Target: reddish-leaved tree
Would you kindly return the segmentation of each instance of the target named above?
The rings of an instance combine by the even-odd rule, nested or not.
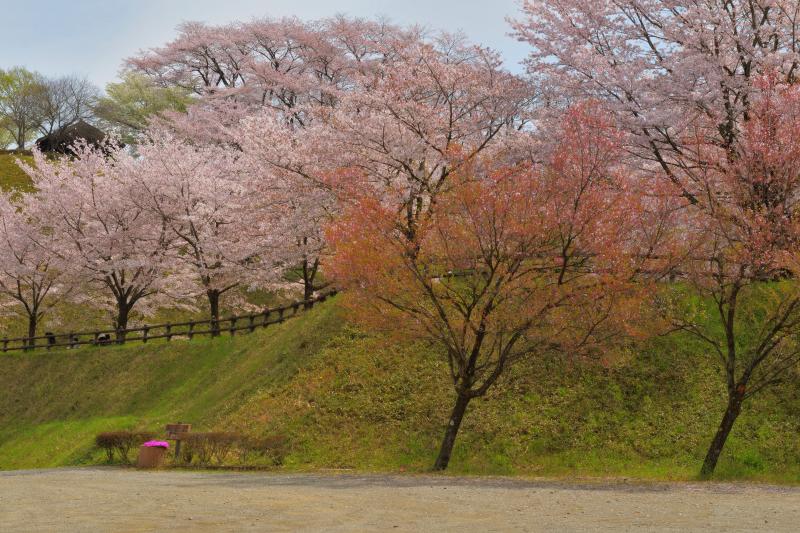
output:
[[[576,354],[625,333],[629,311],[636,307],[636,290],[630,282],[642,266],[644,234],[636,230],[640,202],[615,166],[619,154],[617,132],[593,109],[580,107],[571,111],[544,166],[478,157],[449,175],[430,206],[415,219],[410,233],[407,209],[386,201],[376,188],[364,187],[369,192],[353,201],[330,231],[334,254],[332,270],[337,282],[348,289],[346,296],[360,320],[389,331],[402,331],[403,337],[424,339],[441,346],[455,393],[455,400],[434,469],[446,469],[468,404],[497,384],[511,365],[554,350]]]
[[[710,317],[706,316],[684,298],[682,285],[673,288],[675,296],[665,309],[674,326],[705,342],[720,364],[725,381],[726,409],[708,450],[700,473],[707,477],[713,473],[726,441],[746,401],[753,396],[779,383],[797,379],[800,349],[796,339],[800,331],[800,285],[797,281],[800,253],[800,226],[797,216],[800,193],[800,90],[776,84],[775,78],[761,78],[759,95],[751,102],[752,117],[737,134],[739,138],[735,152],[728,151],[709,141],[710,136],[698,124],[693,150],[709,163],[695,171],[695,187],[690,190],[697,201],[685,206],[676,221],[677,227],[686,236],[684,270],[691,292],[710,304]],[[688,146],[693,139],[684,139]]]

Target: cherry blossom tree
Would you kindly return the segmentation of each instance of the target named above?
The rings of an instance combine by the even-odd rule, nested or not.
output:
[[[673,296],[665,310],[674,327],[695,337],[708,346],[710,355],[718,361],[724,378],[726,397],[725,412],[703,462],[701,473],[706,478],[713,473],[728,437],[743,407],[750,398],[783,382],[796,382],[800,351],[796,341],[800,328],[800,285],[797,281],[800,252],[800,227],[797,219],[800,178],[797,169],[800,164],[800,91],[767,78],[760,82],[760,94],[751,101],[752,117],[738,134],[737,151],[733,154],[707,141],[709,137],[698,124],[695,150],[711,163],[696,171],[702,185],[692,190],[698,203],[684,207],[678,226],[687,237],[684,269],[691,293],[711,302],[709,317],[705,317],[684,295],[681,286],[672,288]]]
[[[282,230],[292,242],[282,255],[287,258],[294,257],[296,264],[287,273],[287,279],[297,279],[302,283],[304,300],[312,298],[314,293],[326,287],[328,282],[320,282],[321,261],[326,249],[324,227],[338,210],[336,195],[325,179],[331,163],[314,150],[315,138],[319,138],[320,128],[314,125],[300,127],[287,123],[283,117],[269,112],[245,119],[231,136],[242,152],[238,165],[246,179],[253,203],[260,198],[268,199],[265,210],[274,212],[276,198],[281,208],[280,218]],[[253,222],[266,221],[267,225],[261,230],[264,234],[275,233],[274,216],[256,216]]]
[[[540,154],[547,163],[541,166],[520,160],[510,165],[503,159],[479,158],[449,174],[448,185],[436,197],[434,209],[424,210],[409,233],[407,212],[386,201],[379,190],[369,188],[330,229],[334,252],[333,271],[337,283],[347,288],[346,295],[356,317],[365,323],[411,338],[423,339],[442,347],[456,397],[434,469],[446,469],[468,404],[499,384],[509,366],[551,352],[582,354],[625,334],[638,299],[632,281],[643,268],[647,247],[636,227],[642,205],[615,164],[619,154],[617,134],[606,120],[586,109],[575,109],[563,125],[551,153]]]
[[[442,36],[434,40],[392,41],[392,60],[351,76],[353,83],[346,91],[341,91],[335,105],[309,108],[304,127],[268,109],[243,120],[234,136],[236,144],[266,172],[287,174],[316,186],[318,201],[306,206],[306,210],[332,205],[324,194],[333,194],[339,205],[360,194],[378,194],[383,202],[404,213],[407,237],[413,238],[416,225],[439,193],[446,188],[450,174],[480,155],[518,135],[531,101],[530,89],[523,81],[503,70],[497,55],[452,36]]]
[[[408,39],[415,33],[378,21],[371,21],[339,17],[315,21],[302,21],[295,18],[273,19],[265,18],[213,27],[202,23],[188,23],[181,25],[177,38],[161,47],[152,49],[128,60],[129,67],[168,87],[180,87],[204,98],[232,98],[258,107],[265,106],[287,114],[289,118],[302,125],[304,108],[315,105],[334,106],[338,90],[347,90],[354,74],[366,72],[374,65],[388,61],[396,44]]]
[[[304,298],[308,298],[325,284],[317,282],[323,248],[322,224],[327,220],[332,202],[330,191],[320,185],[320,172],[312,176],[295,166],[289,167],[269,163],[269,155],[254,153],[253,147],[283,156],[297,150],[296,142],[301,134],[318,116],[317,109],[335,107],[341,93],[352,89],[355,76],[362,75],[381,62],[386,62],[400,42],[408,39],[408,33],[386,23],[336,17],[321,21],[305,22],[294,19],[264,19],[222,26],[210,26],[194,23],[183,25],[175,41],[129,60],[130,67],[167,87],[181,87],[195,93],[199,98],[185,115],[172,115],[167,125],[179,135],[197,142],[226,144],[238,150],[245,146],[252,148],[242,160],[254,175],[261,175],[265,183],[276,184],[275,175],[280,173],[287,188],[294,188],[294,200],[285,205],[294,223]],[[239,123],[254,115],[262,116],[269,121],[277,120],[283,130],[266,146],[251,127],[249,137],[238,132]],[[313,134],[309,133],[299,142],[310,149],[313,145]],[[263,187],[254,183],[254,192]]]
[[[27,322],[27,334],[31,347],[35,344],[37,329],[47,311],[69,293],[69,285],[65,279],[64,271],[57,267],[57,258],[51,250],[52,235],[43,231],[32,212],[35,207],[27,198],[12,198],[8,193],[0,193],[0,296],[6,297],[13,307],[13,312],[24,317]],[[5,307],[0,302],[0,310]]]
[[[492,51],[471,45],[460,38],[445,35],[432,42],[415,42],[399,51],[393,63],[376,75],[362,76],[359,88],[344,95],[327,122],[327,135],[321,139],[326,158],[336,162],[338,168],[348,168],[365,177],[370,188],[404,214],[406,235],[412,239],[417,225],[438,194],[448,186],[449,176],[481,155],[488,155],[517,135],[526,118],[532,98],[530,86],[503,69],[499,57]]]
[[[140,208],[153,215],[158,226],[163,228],[172,244],[168,257],[172,291],[190,298],[199,290],[207,297],[214,331],[218,331],[220,298],[237,287],[276,283],[290,261],[297,260],[296,234],[288,224],[296,218],[291,212],[289,191],[278,185],[269,187],[264,179],[259,182],[258,194],[254,194],[238,160],[242,154],[217,145],[188,142],[165,132],[151,131],[151,141],[138,146],[139,160],[129,161],[135,200]]]
[[[776,73],[788,84],[796,81],[799,63],[800,10],[794,0],[721,0],[678,2],[671,0],[633,0],[586,2],[579,0],[527,0],[522,4],[523,16],[512,22],[517,38],[532,44],[532,51],[528,61],[529,69],[554,101],[587,98],[603,99],[615,113],[617,120],[632,133],[630,147],[640,157],[639,166],[661,172],[683,189],[682,193],[693,200],[690,181],[704,181],[692,144],[685,141],[698,119],[715,126],[704,130],[709,142],[734,153],[743,123],[753,116],[751,108],[759,92],[757,81],[760,76]]]
[[[163,266],[170,243],[168,233],[158,220],[134,202],[130,171],[135,167],[134,156],[110,141],[96,148],[80,142],[74,147],[75,157],[52,160],[34,149],[34,165],[19,163],[34,183],[38,222],[51,238],[39,244],[58,257],[58,268],[83,281],[84,289],[74,297],[83,302],[91,301],[113,310],[114,329],[124,330],[134,309],[145,315],[167,301],[160,290],[165,282]],[[100,298],[93,298],[91,290],[99,290]]]
[[[128,60],[128,67],[166,88],[177,88],[190,91],[198,97],[187,115],[173,114],[167,124],[184,136],[216,142],[230,142],[229,128],[236,125],[242,118],[265,109],[296,127],[304,127],[313,119],[312,112],[316,107],[335,107],[341,92],[352,89],[354,76],[367,71],[380,62],[389,61],[395,43],[409,38],[399,28],[378,22],[338,17],[308,22],[292,18],[254,20],[250,22],[215,26],[189,22],[180,27],[178,37],[162,47],[150,50]]]
[[[386,197],[407,212],[409,230],[447,180],[449,174],[523,125],[531,98],[529,86],[504,70],[496,53],[467,43],[462,37],[442,34],[430,36],[414,28],[401,28],[381,22],[339,17],[311,22],[264,19],[242,24],[211,26],[193,23],[182,27],[176,40],[129,60],[130,67],[167,86],[179,86],[193,91],[199,98],[186,115],[173,117],[170,126],[180,135],[200,142],[226,144],[244,152],[240,163],[271,184],[276,176],[304,194],[293,202],[292,212],[298,213],[296,240],[303,250],[301,266],[305,297],[321,286],[315,282],[324,246],[322,227],[338,201],[346,198],[354,186],[367,186],[366,182],[346,183],[342,169],[354,169],[371,180],[370,187],[381,189]]]

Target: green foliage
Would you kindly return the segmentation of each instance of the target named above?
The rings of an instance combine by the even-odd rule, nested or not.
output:
[[[44,119],[43,104],[47,89],[41,75],[21,67],[14,67],[7,70],[0,69],[0,127],[4,132],[1,142],[0,149],[8,146],[9,139],[19,147],[25,148],[25,143],[35,138],[38,129]]]
[[[4,149],[13,143],[13,137],[8,130],[9,125],[7,118],[0,117],[0,150]]]
[[[135,140],[135,135],[144,130],[151,118],[155,116],[159,116],[168,111],[185,112],[192,99],[188,91],[175,87],[166,88],[155,85],[151,79],[141,74],[130,72],[124,75],[121,82],[106,84],[106,96],[100,99],[95,108],[95,114],[112,128],[116,128],[122,136],[124,142],[130,143]]]
[[[0,469],[100,463],[107,459],[93,444],[94,434],[110,429],[146,429],[162,435],[166,422],[189,421],[197,432],[239,433],[244,440],[263,443],[264,455],[236,444],[224,456],[224,464],[282,464],[284,469],[350,468],[385,471],[426,471],[434,460],[453,399],[441,355],[427,345],[398,345],[347,326],[335,300],[282,325],[247,335],[218,339],[3,356],[0,373]],[[613,366],[545,358],[526,370],[518,368],[486,398],[474,402],[467,413],[451,464],[452,473],[472,474],[629,476],[638,478],[693,479],[724,408],[724,391],[714,360],[705,347],[682,335],[659,338],[635,352],[618,353]],[[800,388],[788,385],[753,399],[737,423],[717,471],[717,478],[800,482],[800,418]],[[208,463],[218,462],[209,452]]]

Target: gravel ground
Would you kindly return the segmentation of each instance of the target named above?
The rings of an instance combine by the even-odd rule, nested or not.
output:
[[[109,467],[0,472],[0,532],[68,531],[117,532],[173,531],[554,531],[794,531],[800,530],[800,489],[759,485],[731,484],[631,484],[620,482],[571,482],[488,478],[461,478],[438,476],[393,476],[336,474],[290,475],[263,473],[168,471],[150,472]]]

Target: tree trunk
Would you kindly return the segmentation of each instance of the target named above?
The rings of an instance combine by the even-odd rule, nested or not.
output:
[[[305,309],[309,309],[313,306],[308,301],[313,297],[314,289],[314,279],[316,272],[316,268],[310,268],[309,264],[307,259],[304,259],[302,267],[303,271],[304,295],[303,297]]]
[[[118,300],[118,305],[117,316],[115,321],[116,337],[116,342],[120,344],[124,343],[126,335],[125,331],[127,328],[132,305],[126,300]]]
[[[38,322],[36,314],[33,313],[28,316],[28,328],[27,345],[31,348],[35,347],[36,341],[35,339]]]
[[[464,394],[460,394],[457,399],[447,426],[439,454],[432,470],[441,471],[447,468],[458,432],[471,397]]]
[[[216,290],[211,289],[207,291],[207,296],[209,301],[211,321],[211,335],[214,337],[219,336],[220,332],[219,317],[219,309],[220,293]]]
[[[717,432],[714,437],[706,455],[700,474],[702,478],[709,478],[713,473],[716,467],[718,460],[733,426],[740,413],[744,395],[743,386],[729,397],[728,405]]]

